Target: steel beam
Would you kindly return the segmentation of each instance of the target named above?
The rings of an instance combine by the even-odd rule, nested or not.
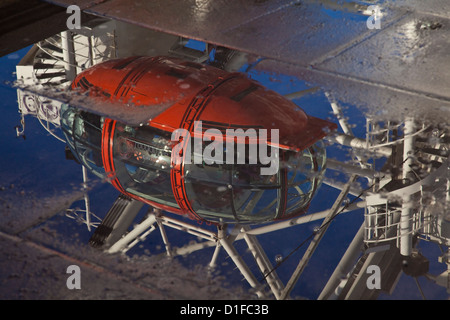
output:
[[[288,282],[285,288],[281,294],[280,299],[286,299],[290,293],[297,282],[300,276],[306,267],[312,255],[315,251],[319,243],[323,237],[331,222],[338,212],[342,202],[346,198],[348,193],[350,189],[351,184],[355,181],[357,176],[353,174],[350,178],[346,185],[337,198],[331,209],[329,214],[324,220],[319,230],[315,235],[306,251]]]

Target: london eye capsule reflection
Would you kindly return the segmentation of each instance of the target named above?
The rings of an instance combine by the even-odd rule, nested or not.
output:
[[[169,57],[131,57],[104,62],[82,72],[72,82],[71,89],[79,91],[105,104],[123,104],[123,112],[133,112],[133,108],[151,108],[155,106],[168,105],[159,114],[140,125],[133,125],[79,109],[68,104],[62,106],[62,128],[70,149],[79,162],[95,175],[108,181],[123,194],[159,209],[188,216],[193,219],[216,223],[259,223],[289,218],[305,213],[322,179],[325,170],[326,156],[321,140],[329,131],[336,128],[335,124],[308,115],[295,104],[240,73],[231,73],[208,65],[195,63]]]

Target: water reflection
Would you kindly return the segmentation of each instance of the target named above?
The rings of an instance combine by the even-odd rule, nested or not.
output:
[[[187,203],[209,215],[220,213],[227,217],[244,216],[254,211],[244,208],[257,208],[260,200],[264,202],[259,211],[279,212],[283,198],[287,207],[301,206],[310,200],[310,189],[323,179],[323,184],[311,206],[307,215],[275,224],[251,228],[239,226],[228,233],[235,240],[245,239],[251,249],[256,243],[253,238],[268,231],[283,230],[282,235],[271,237],[268,257],[274,257],[280,277],[285,278],[282,269],[299,245],[299,235],[318,236],[325,227],[301,224],[325,218],[331,212],[340,217],[332,220],[339,226],[333,235],[340,238],[349,229],[356,230],[360,224],[345,219],[340,213],[364,207],[364,221],[358,241],[368,248],[360,260],[373,261],[374,252],[383,252],[390,257],[400,258],[399,248],[406,237],[414,240],[414,247],[407,248],[411,253],[404,259],[403,270],[414,276],[432,277],[428,270],[423,271],[423,260],[416,250],[421,248],[422,238],[444,246],[448,245],[448,149],[448,123],[432,123],[414,119],[403,122],[389,119],[372,118],[370,114],[363,114],[355,108],[345,110],[337,101],[337,109],[328,108],[330,103],[336,102],[320,89],[311,90],[304,82],[280,74],[270,75],[272,81],[267,81],[267,74],[260,74],[249,67],[246,54],[226,48],[214,47],[221,55],[208,52],[208,59],[221,58],[219,65],[226,69],[248,70],[247,76],[263,81],[266,86],[277,91],[282,91],[308,112],[322,112],[322,117],[339,124],[340,130],[326,141],[327,153],[330,157],[327,174],[322,177],[322,169],[315,171],[314,166],[325,166],[322,147],[310,150],[297,160],[303,168],[320,173],[304,175],[292,173],[265,180],[247,167],[241,170],[225,168],[209,171],[203,166],[190,168],[183,177],[193,188],[184,190],[194,201]],[[170,168],[163,168],[169,161],[169,137],[139,125],[145,117],[130,120],[133,124],[116,122],[124,115],[123,108],[97,110],[98,103],[91,104],[88,96],[74,97],[66,90],[71,81],[59,81],[41,68],[59,59],[57,49],[49,50],[49,41],[44,41],[28,68],[18,68],[18,78],[32,79],[47,74],[45,87],[33,81],[26,87],[19,90],[19,109],[23,116],[31,115],[40,119],[46,129],[56,135],[64,133],[73,155],[98,178],[117,184],[137,195],[156,198],[164,204],[178,205],[171,188],[167,188],[170,178]],[[207,233],[197,225],[193,227],[181,223],[175,227],[194,233],[197,237],[208,240],[184,247],[185,252],[195,252],[198,247],[214,246],[218,238],[229,254],[233,252],[229,241],[222,235],[227,232],[225,224],[219,231],[213,229]],[[157,226],[179,223],[158,211],[155,215],[149,214],[134,230],[142,229],[143,233],[132,239],[139,243]],[[122,234],[113,236],[111,232],[118,225],[106,223],[95,231],[96,247],[111,250]],[[418,35],[417,25],[409,23],[404,26],[404,43],[398,43],[401,57],[408,59],[408,51],[417,45]],[[177,43],[175,55],[186,54],[184,58],[192,68],[202,68],[192,55],[192,42],[184,39]],[[237,191],[229,188],[230,182],[238,184],[249,174],[254,185]],[[330,280],[339,280],[351,297],[354,287],[345,275],[330,276]],[[281,282],[269,263],[262,272],[270,281]],[[325,254],[330,255],[337,250],[337,242],[324,239]],[[394,274],[400,274],[403,268],[390,261],[380,260]],[[111,176],[106,175],[105,162],[121,167]],[[170,76],[183,80],[183,73],[174,65]],[[121,205],[136,204],[128,197],[124,196],[116,201]],[[347,183],[349,173],[360,176],[357,184]],[[138,250],[132,241],[118,251]],[[290,169],[297,164],[292,162],[282,162],[281,169]],[[284,292],[275,286],[270,288],[276,298]],[[98,55],[95,65],[114,56]],[[270,187],[282,185],[283,179],[292,182],[284,189]],[[139,92],[139,88],[130,82],[126,90]],[[177,90],[187,89],[185,81],[178,81]],[[89,89],[93,83],[86,79],[78,81]],[[89,66],[82,63],[75,66],[79,73]],[[85,41],[80,53],[89,51],[89,41]],[[248,274],[246,278],[255,289],[259,287]],[[300,93],[286,92],[288,86],[294,86]],[[299,226],[300,232],[289,233],[289,227]],[[126,70],[127,64],[123,61],[116,70]],[[168,108],[166,104],[153,116],[158,116]],[[229,202],[243,210],[233,212]],[[174,256],[180,252],[168,248],[168,254]],[[349,7],[361,11],[359,6],[345,2]],[[352,121],[359,123],[362,128],[351,128]],[[381,293],[370,291],[370,297],[378,297]],[[349,233],[345,240],[348,244],[354,235]],[[327,7],[335,5],[335,1],[325,1]],[[76,36],[73,41],[82,42],[86,39]],[[312,271],[311,281],[317,281],[317,275]],[[394,284],[389,282],[384,289],[388,291]],[[228,110],[223,113],[231,117],[233,113]],[[106,93],[97,87],[95,93]],[[346,194],[352,195],[352,200],[346,200]],[[200,2],[199,7],[205,6],[208,2]],[[237,261],[241,271],[246,269]],[[193,183],[202,180],[203,186]],[[121,100],[122,107],[129,101]],[[124,235],[133,235],[121,229]],[[283,117],[281,112],[273,118]],[[102,203],[103,209],[111,205]],[[245,99],[242,94],[235,99]],[[128,214],[134,217],[130,208]],[[323,261],[317,264],[324,267]],[[386,244],[390,249],[385,252]]]

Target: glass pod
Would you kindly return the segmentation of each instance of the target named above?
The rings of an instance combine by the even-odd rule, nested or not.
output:
[[[190,162],[185,155],[181,158],[174,151],[174,147],[179,140],[172,139],[172,133],[146,125],[134,127],[65,105],[62,109],[62,128],[71,151],[80,163],[98,177],[106,180],[122,193],[160,209],[188,216],[193,219],[221,223],[261,223],[293,217],[305,213],[322,180],[324,174],[326,159],[325,149],[320,141],[299,152],[277,148],[277,166],[275,171],[270,174],[261,174],[261,169],[268,166],[256,161],[251,162],[248,156],[251,146],[247,140],[243,149],[236,143],[234,155],[243,150],[247,153],[244,163],[224,161],[220,163],[211,163],[205,154],[205,150],[211,142],[202,141],[201,148],[190,148]],[[203,156],[202,161],[194,161],[201,151]],[[228,152],[224,143],[223,155]]]

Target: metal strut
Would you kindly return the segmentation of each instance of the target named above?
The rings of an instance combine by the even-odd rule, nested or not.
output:
[[[352,175],[349,180],[346,184],[337,198],[330,211],[328,215],[324,220],[318,231],[315,235],[306,251],[288,282],[285,288],[280,295],[280,299],[282,300],[286,299],[294,287],[309,261],[311,257],[329,226],[331,222],[338,213],[340,208],[341,204],[347,196],[350,190],[351,185],[355,180],[357,176],[356,175]]]

